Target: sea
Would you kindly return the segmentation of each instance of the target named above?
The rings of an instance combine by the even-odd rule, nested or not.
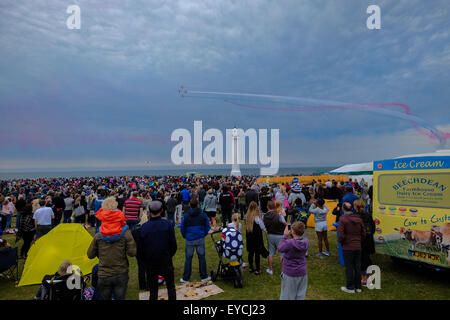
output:
[[[223,168],[171,169],[114,169],[109,170],[103,169],[95,170],[91,169],[85,170],[64,170],[58,171],[54,170],[44,171],[0,172],[0,180],[23,179],[54,178],[90,177],[109,177],[132,176],[185,176],[188,172],[193,173],[193,172],[208,176],[219,176],[230,175],[231,169],[229,168]],[[295,168],[280,168],[278,172],[277,176],[312,175],[320,175],[336,168],[337,167],[299,167]],[[261,176],[259,168],[241,168],[241,175]]]

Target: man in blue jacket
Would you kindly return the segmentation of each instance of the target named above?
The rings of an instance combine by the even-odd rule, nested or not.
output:
[[[192,197],[190,190],[189,191],[187,184],[180,193],[182,202],[183,212],[184,212],[188,211],[189,207],[189,203]]]
[[[192,270],[192,260],[195,250],[197,253],[199,261],[199,268],[201,281],[208,281],[212,278],[208,277],[207,271],[205,253],[205,244],[204,237],[208,234],[210,227],[209,220],[206,214],[198,208],[198,200],[194,198],[190,200],[190,208],[184,215],[182,219],[180,228],[182,235],[186,240],[185,259],[184,271],[183,278],[179,280],[182,282],[189,282]]]
[[[351,206],[353,212],[355,212],[355,210],[353,206],[353,201],[361,199],[356,195],[355,195],[353,191],[353,187],[349,186],[346,186],[345,188],[346,194],[343,196],[342,203],[348,202]]]
[[[177,246],[174,229],[170,221],[160,217],[163,212],[163,203],[159,200],[155,200],[150,203],[149,208],[151,215],[149,221],[143,224],[139,232],[137,249],[139,255],[141,255],[146,264],[150,294],[149,300],[157,300],[158,296],[158,276],[162,275],[166,282],[169,300],[176,300],[176,292],[174,280],[174,269],[172,259],[177,250]]]

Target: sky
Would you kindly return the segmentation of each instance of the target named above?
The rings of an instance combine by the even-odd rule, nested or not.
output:
[[[45,1],[1,0],[0,8],[0,170],[15,170],[35,168],[105,168],[144,167],[149,160],[153,168],[174,166],[171,161],[171,151],[176,143],[169,140],[174,129],[184,128],[193,133],[194,120],[202,120],[204,129],[215,128],[224,131],[235,126],[245,129],[275,128],[280,130],[280,166],[337,166],[432,151],[449,147],[419,133],[407,120],[364,110],[323,110],[319,112],[288,112],[242,108],[217,99],[181,98],[177,91],[181,84],[189,90],[275,95],[351,103],[401,103],[409,106],[412,114],[429,122],[444,132],[450,132],[450,14],[447,0],[422,1],[418,0],[381,1],[377,0],[280,0],[218,1],[214,0],[152,1],[128,0],[49,0]],[[369,30],[366,25],[368,6],[373,4],[381,7],[381,30]],[[77,4],[81,10],[81,29],[68,29],[66,8]]]

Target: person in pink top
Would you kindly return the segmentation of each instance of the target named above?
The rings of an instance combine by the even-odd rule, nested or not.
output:
[[[1,210],[2,220],[2,226],[4,226],[3,230],[6,232],[10,231],[12,217],[14,213],[14,206],[10,198],[6,198],[3,204],[2,211]]]

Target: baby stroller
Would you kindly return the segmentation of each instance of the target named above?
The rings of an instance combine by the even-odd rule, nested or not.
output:
[[[243,242],[241,233],[233,227],[227,227],[221,231],[217,231],[210,234],[215,248],[219,256],[219,263],[217,271],[213,270],[211,272],[211,278],[214,282],[218,279],[229,280],[233,280],[234,286],[236,288],[243,288],[242,272],[241,268],[242,258]],[[221,232],[221,240],[215,241],[214,235]],[[230,260],[228,262],[224,263],[224,259]]]
[[[54,275],[47,275],[43,277],[42,283],[36,295],[35,300],[53,300],[74,301],[78,301],[83,299],[83,295],[86,285],[89,280],[89,277],[80,275],[81,279],[80,280],[80,287],[69,288],[67,283],[72,274],[68,274],[61,276],[56,274]]]

